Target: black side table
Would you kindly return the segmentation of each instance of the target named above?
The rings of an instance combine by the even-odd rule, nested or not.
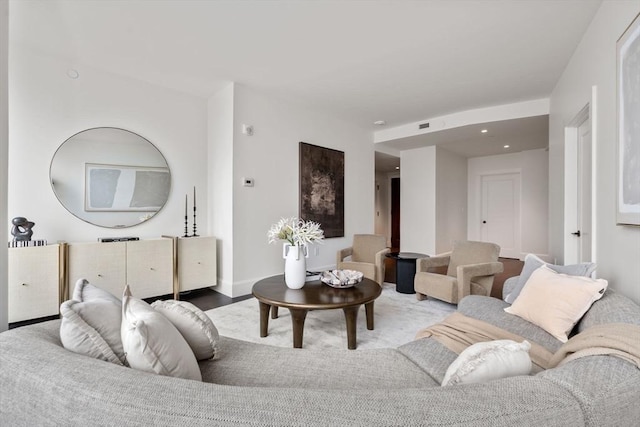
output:
[[[421,253],[403,252],[393,252],[388,254],[385,256],[396,260],[396,291],[402,293],[411,294],[415,293],[414,286],[414,279],[416,271],[416,260],[420,258],[426,258],[430,256]]]

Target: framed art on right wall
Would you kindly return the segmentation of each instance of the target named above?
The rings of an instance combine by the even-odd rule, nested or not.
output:
[[[617,170],[617,190],[616,223],[620,225],[640,225],[640,15],[639,13],[617,42]]]

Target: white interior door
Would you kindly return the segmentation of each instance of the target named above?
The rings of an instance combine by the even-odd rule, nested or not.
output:
[[[590,106],[588,105],[582,109],[565,130],[565,193],[564,264],[572,264],[583,262],[595,261],[594,245],[593,196],[592,188],[593,176],[593,139]]]
[[[485,175],[481,177],[482,193],[481,237],[482,241],[497,243],[501,248],[500,256],[511,258],[520,258],[521,253],[520,246],[520,173],[506,173],[505,174]]]

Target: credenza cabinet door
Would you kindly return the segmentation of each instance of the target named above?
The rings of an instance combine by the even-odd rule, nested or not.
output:
[[[111,293],[121,299],[126,283],[126,258],[127,242],[111,242],[109,243],[74,243],[68,245],[68,270],[69,298],[72,299],[76,281],[81,278],[87,279],[90,283]]]
[[[147,298],[155,296],[173,294],[173,241],[167,238],[161,239],[144,240],[127,242],[127,258],[126,265],[127,276],[126,280],[130,287],[132,295],[137,298]]]
[[[58,244],[39,247],[9,248],[8,253],[8,323],[49,316],[53,316],[59,314],[60,262],[60,249]]]
[[[177,243],[178,275],[179,291],[185,291],[217,285],[216,250],[216,237],[192,237],[190,238],[178,238]]]

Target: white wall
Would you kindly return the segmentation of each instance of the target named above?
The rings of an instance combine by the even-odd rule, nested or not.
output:
[[[234,84],[230,83],[208,100],[208,167],[207,176],[209,204],[207,214],[209,227],[207,235],[217,236],[217,264],[218,284],[216,290],[232,296],[233,280],[233,185],[232,179],[233,173],[233,130]]]
[[[608,280],[611,287],[640,303],[640,227],[617,226],[615,217],[616,163],[616,41],[640,11],[640,1],[604,1],[553,91],[550,100],[550,150],[549,181],[558,184],[550,187],[549,202],[550,225],[549,229],[550,251],[559,261],[563,260],[564,221],[563,206],[564,195],[562,184],[564,177],[564,128],[591,99],[592,86],[597,86],[596,146],[595,155],[597,179],[595,187],[596,199],[596,245],[598,269],[597,275]]]
[[[0,0],[0,224],[7,224],[7,181],[8,159],[8,46],[9,40],[8,25],[8,0]],[[8,312],[7,307],[8,301],[7,290],[8,270],[7,248],[4,244],[7,239],[7,229],[0,226],[0,333],[8,328]]]
[[[232,296],[249,293],[253,283],[263,277],[282,273],[284,265],[282,257],[282,245],[268,245],[267,230],[282,217],[299,216],[299,141],[339,150],[345,152],[345,237],[326,239],[324,244],[318,245],[318,256],[313,248],[306,265],[311,271],[334,267],[337,250],[351,245],[353,233],[372,233],[374,229],[374,152],[371,132],[310,108],[265,95],[245,86],[236,84],[234,88],[233,147],[232,189],[233,193],[233,281]],[[253,137],[241,133],[242,124],[252,125],[254,129]],[[254,178],[254,187],[242,187],[242,178]],[[231,272],[225,272],[222,281],[226,281]]]
[[[520,214],[521,256],[522,260],[527,253],[533,253],[550,261],[554,260],[548,258],[548,242],[547,238],[548,222],[547,214],[548,210],[548,154],[545,149],[539,149],[510,154],[472,158],[468,162],[468,239],[473,240],[481,240],[481,179],[483,175],[517,172],[521,173],[521,187],[520,191],[521,203]]]
[[[452,250],[453,242],[457,240],[467,240],[467,159],[437,146],[436,153],[436,247],[436,253],[442,253]]]
[[[207,100],[124,77],[41,55],[16,45],[11,45],[9,79],[11,90],[9,96],[9,180],[8,217],[23,216],[35,222],[34,238],[55,241],[94,241],[99,237],[131,235],[142,237],[157,237],[164,234],[181,236],[184,231],[184,199],[186,193],[192,194],[194,185],[199,189],[198,206],[207,207]],[[102,126],[117,127],[133,131],[151,141],[166,158],[172,173],[172,187],[167,205],[151,220],[130,229],[106,229],[83,222],[70,214],[56,199],[49,182],[49,165],[55,151],[67,138],[81,130]],[[199,231],[208,229],[207,216],[204,209],[198,218]],[[69,79],[66,74],[69,68],[76,68],[81,76],[76,80]]]
[[[402,151],[400,155],[401,163],[401,214],[400,227],[401,231],[400,250],[404,252],[414,252],[430,254],[436,254],[436,146],[415,149]]]

